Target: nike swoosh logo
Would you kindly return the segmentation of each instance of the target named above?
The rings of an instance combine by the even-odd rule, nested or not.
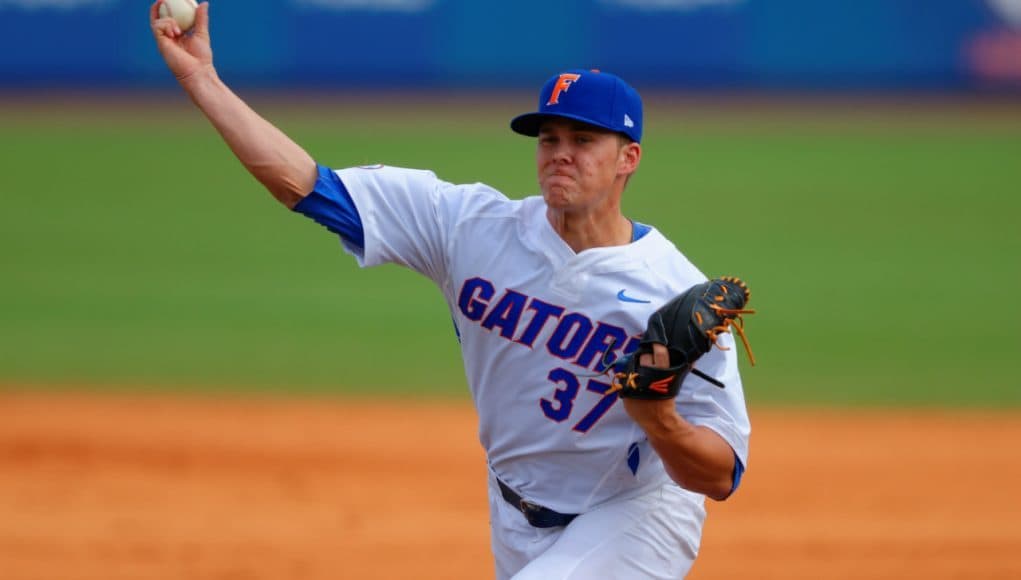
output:
[[[630,297],[625,295],[625,290],[621,289],[617,295],[618,300],[624,302],[637,303],[641,303],[646,304],[652,302],[649,300],[644,300]]]

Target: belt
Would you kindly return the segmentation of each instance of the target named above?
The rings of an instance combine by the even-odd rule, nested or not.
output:
[[[511,505],[520,511],[531,525],[538,528],[546,528],[567,526],[579,514],[563,514],[526,500],[501,481],[497,479],[503,498]]]

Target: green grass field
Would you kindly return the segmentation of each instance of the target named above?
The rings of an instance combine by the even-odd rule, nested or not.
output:
[[[0,108],[4,150],[0,180],[0,384],[215,389],[308,393],[386,392],[465,396],[458,350],[443,300],[431,283],[393,265],[361,272],[330,233],[279,206],[248,176],[200,115],[181,99],[70,106],[56,102]],[[742,368],[751,403],[1013,406],[1021,405],[1021,308],[1013,298],[1021,282],[1021,111],[1014,105],[938,104],[915,109],[878,103],[757,106],[747,101],[685,107],[663,96],[648,105],[645,158],[624,199],[629,217],[657,225],[709,275],[735,274],[749,280],[758,314],[747,321],[759,366]],[[508,117],[533,105],[529,96],[517,102],[493,105],[485,111],[459,115],[457,105],[403,103],[390,114],[386,105],[260,102],[257,106],[322,162],[336,167],[376,162],[432,169],[448,181],[485,181],[516,198],[535,193],[533,145],[506,129]]]

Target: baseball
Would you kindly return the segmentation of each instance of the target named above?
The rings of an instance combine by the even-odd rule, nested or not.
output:
[[[168,17],[172,17],[183,32],[191,29],[194,24],[196,10],[198,6],[196,0],[163,0],[159,6],[159,16],[163,18]]]

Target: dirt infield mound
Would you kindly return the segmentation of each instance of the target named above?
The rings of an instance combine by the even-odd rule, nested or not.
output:
[[[476,440],[474,413],[467,404],[225,399],[148,396],[0,394],[0,576],[8,580],[46,579],[491,578],[485,498],[485,462]],[[720,578],[1021,578],[1021,471],[1016,446],[1021,440],[1021,415],[796,410],[754,410],[751,466],[741,493],[727,503],[711,505],[702,553],[690,578]]]

